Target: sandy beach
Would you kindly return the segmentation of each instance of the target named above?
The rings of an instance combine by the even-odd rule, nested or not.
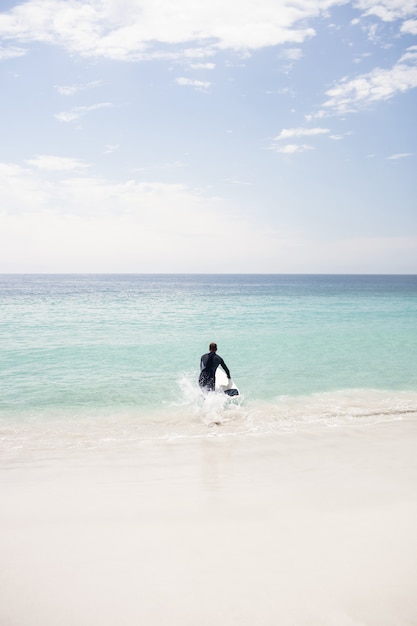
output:
[[[308,432],[255,436],[228,436],[224,428],[211,429],[207,437],[143,443],[127,449],[70,451],[61,455],[21,452],[2,466],[1,477],[1,588],[0,621],[3,626],[45,626],[184,625],[381,626],[411,626],[417,623],[417,542],[416,538],[417,424],[411,419],[358,427],[328,428]]]

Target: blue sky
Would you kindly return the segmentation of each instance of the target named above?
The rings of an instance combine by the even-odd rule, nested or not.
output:
[[[417,125],[417,0],[360,0],[356,2],[312,0],[221,0],[92,0],[88,2],[48,0],[2,1],[0,16],[0,272],[150,272],[417,273],[417,202],[416,183]]]

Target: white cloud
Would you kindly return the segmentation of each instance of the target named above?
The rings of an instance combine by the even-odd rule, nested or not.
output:
[[[312,150],[314,150],[314,147],[306,144],[289,144],[280,147],[276,147],[275,150],[280,153],[287,154],[291,154],[300,153]]]
[[[407,20],[402,24],[401,28],[401,32],[408,34],[415,35],[417,35],[417,19],[413,19],[411,20]]]
[[[265,224],[251,225],[243,219],[236,220],[235,210],[220,198],[207,195],[185,185],[129,180],[119,183],[97,178],[75,176],[57,181],[52,177],[39,177],[35,170],[11,164],[0,164],[0,187],[2,191],[2,202],[0,210],[0,271],[191,271],[250,271],[251,264],[261,258],[266,258],[265,267],[276,254],[276,243]],[[207,260],[208,256],[200,252],[210,247],[214,239],[218,244],[216,257]],[[282,250],[289,246],[289,239],[282,234]],[[253,258],[248,258],[247,249],[253,249]]]
[[[41,183],[31,169],[22,167],[16,164],[10,163],[0,163],[1,210],[6,214],[14,214],[21,215],[23,211],[29,207],[31,211],[35,211],[40,210],[49,203],[48,196],[49,194],[47,185]]]
[[[27,53],[25,49],[13,46],[6,47],[0,46],[0,60],[6,60],[23,56]]]
[[[340,141],[353,134],[352,131],[345,131],[347,132],[329,135],[329,139],[330,139],[334,141]]]
[[[409,61],[413,62],[417,65],[417,45],[415,45],[408,48],[406,53],[400,58],[400,63],[404,63],[405,61]]]
[[[341,114],[357,111],[381,100],[387,100],[400,93],[404,93],[417,86],[417,46],[411,46],[407,51],[391,69],[376,68],[370,72],[351,79],[345,78],[325,93],[330,98],[322,104],[323,108],[315,117],[323,117],[327,114]]]
[[[283,50],[282,55],[282,56],[289,60],[294,61],[298,60],[302,58],[303,54],[302,50],[299,48],[290,48]]]
[[[368,52],[367,53],[363,53],[358,55],[359,56],[354,57],[353,62],[358,64],[362,62],[363,60],[368,58],[372,56],[372,53]]]
[[[295,92],[293,88],[291,87],[284,87],[284,88],[273,90],[268,90],[264,93],[269,94],[288,95],[292,97],[295,97]]]
[[[118,144],[107,144],[105,147],[104,155],[105,154],[110,154],[116,151],[120,148],[120,145]]]
[[[236,179],[230,179],[226,180],[226,182],[231,185],[246,186],[250,186],[254,183],[248,181],[244,181]]]
[[[76,120],[92,111],[98,110],[104,108],[110,108],[114,106],[112,103],[106,102],[98,103],[94,105],[87,106],[83,106],[75,107],[69,111],[59,113],[55,115],[55,118],[62,122],[68,123]]]
[[[390,22],[402,19],[415,15],[417,10],[417,6],[415,0],[356,0],[355,6],[362,11],[364,15],[373,15],[386,22]]]
[[[14,7],[0,15],[0,36],[23,43],[38,42],[62,46],[69,52],[88,57],[104,57],[122,60],[161,58],[174,58],[211,55],[214,50],[232,50],[237,51],[254,50],[281,44],[300,44],[306,39],[315,35],[314,29],[306,25],[306,20],[315,18],[334,4],[340,4],[340,0],[318,0],[314,2],[305,1],[295,5],[291,1],[261,0],[255,3],[251,0],[203,0],[199,2],[162,0],[156,3],[152,0],[87,0],[29,0]]]
[[[210,63],[208,62],[206,63],[190,63],[189,67],[192,69],[213,70],[214,70],[216,66],[214,63]]]
[[[214,210],[219,202],[216,198],[207,198],[196,190],[191,190],[186,185],[140,182],[129,180],[119,183],[95,177],[71,175],[57,180],[52,176],[48,177],[44,172],[65,171],[72,171],[76,174],[75,170],[89,166],[76,159],[41,155],[27,161],[32,167],[22,167],[13,163],[0,163],[0,187],[2,191],[2,210],[8,213],[28,213],[41,207],[47,212],[56,214],[91,215],[131,214],[156,227],[162,225],[161,214],[168,218],[171,225],[181,221],[181,210],[197,230],[201,230],[198,216],[192,217],[194,209]],[[38,170],[43,170],[43,176],[39,175]]]
[[[97,80],[86,84],[78,84],[63,86],[56,86],[56,89],[60,95],[69,96],[73,95],[78,92],[92,89],[97,87],[101,85],[102,81]]]
[[[292,46],[282,53],[292,61],[299,59],[302,54],[299,44],[316,35],[314,28],[308,26],[308,21],[321,16],[328,16],[330,7],[346,3],[342,0],[304,0],[295,4],[290,0],[260,0],[255,3],[251,0],[202,0],[198,2],[162,0],[99,0],[29,0],[0,13],[0,38],[26,44],[36,42],[61,46],[71,53],[87,57],[102,57],[120,60],[161,59],[200,59],[204,66],[204,59],[220,50],[230,50],[242,53],[267,47],[286,44]],[[357,0],[356,6],[365,15],[375,15],[384,21],[405,20],[402,28],[403,32],[415,33],[416,0]],[[23,48],[11,47],[4,58],[24,54]],[[61,88],[64,95],[73,93],[72,86]],[[211,69],[208,63],[204,69]]]
[[[396,160],[411,157],[415,155],[412,153],[398,153],[396,154],[391,155],[388,157],[386,157],[390,160]]]
[[[13,163],[0,163],[0,186],[2,193],[0,212],[0,272],[258,272],[327,272],[330,268],[335,272],[408,272],[417,266],[417,242],[414,236],[394,237],[326,238],[321,230],[318,236],[308,231],[290,230],[274,227],[257,216],[252,223],[236,217],[238,210],[221,198],[210,196],[185,185],[129,180],[119,183],[98,178],[74,176],[58,181],[44,174],[41,178],[35,168],[23,168]],[[216,256],[208,258],[203,252],[216,240]]]
[[[176,83],[181,86],[191,86],[195,88],[196,90],[201,91],[207,91],[210,87],[212,83],[208,81],[204,81],[192,79],[190,79],[183,77],[181,77],[176,79]]]
[[[313,137],[327,134],[331,131],[326,128],[306,128],[301,127],[297,128],[290,128],[282,130],[279,135],[274,138],[275,143],[290,139],[296,139],[304,137]],[[308,151],[315,150],[314,146],[307,144],[300,144],[290,143],[285,145],[275,144],[273,145],[272,149],[279,153],[288,154],[302,153]]]
[[[326,128],[304,128],[300,127],[300,128],[283,129],[278,136],[274,138],[277,141],[296,137],[315,136],[329,133],[331,131]]]
[[[58,171],[75,171],[90,167],[90,165],[76,159],[51,155],[37,155],[34,159],[30,159],[25,162],[39,170]]]

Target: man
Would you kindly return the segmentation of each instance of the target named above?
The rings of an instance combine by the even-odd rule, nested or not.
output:
[[[209,353],[204,354],[201,358],[200,365],[200,369],[199,384],[201,388],[205,388],[209,391],[214,391],[215,387],[215,374],[217,368],[220,364],[230,381],[231,376],[230,372],[222,358],[216,354],[217,350],[217,343],[210,343],[209,348]]]

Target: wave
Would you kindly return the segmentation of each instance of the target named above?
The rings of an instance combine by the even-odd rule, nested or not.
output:
[[[370,389],[349,389],[318,393],[302,396],[278,396],[272,399],[264,400],[241,396],[235,399],[228,399],[220,394],[213,394],[207,398],[198,397],[198,392],[187,379],[182,379],[181,384],[183,395],[182,403],[176,405],[194,413],[204,423],[209,425],[218,420],[221,424],[246,425],[248,432],[281,432],[296,431],[320,427],[332,427],[348,425],[370,425],[382,420],[394,420],[417,416],[417,393],[413,391],[385,391]]]
[[[265,401],[243,396],[231,398],[222,393],[210,393],[204,396],[192,380],[184,378],[179,381],[179,397],[173,402],[161,401],[157,407],[110,407],[104,408],[84,407],[56,407],[43,411],[19,413],[4,413],[0,415],[0,449],[11,458],[24,452],[49,455],[64,451],[73,452],[77,450],[121,450],[160,441],[171,441],[212,437],[225,437],[311,433],[319,435],[321,430],[333,428],[370,427],[383,422],[401,420],[413,420],[417,418],[417,393],[408,391],[395,392],[366,389],[351,389],[295,397],[281,396]]]

